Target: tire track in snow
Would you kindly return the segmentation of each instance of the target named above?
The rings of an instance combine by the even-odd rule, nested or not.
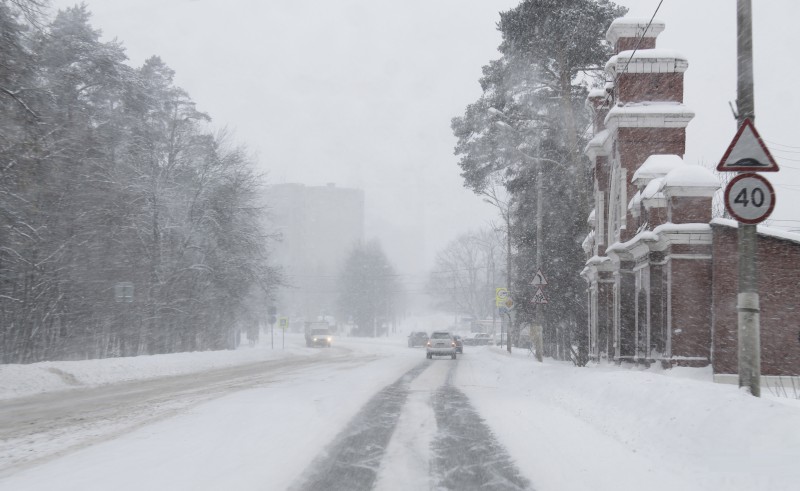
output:
[[[505,449],[495,438],[491,431],[470,403],[466,395],[451,383],[455,364],[451,369],[446,384],[439,388],[433,396],[433,404],[438,430],[432,444],[434,457],[433,468],[437,489],[460,490],[486,490],[509,491],[528,490],[532,489],[528,480],[522,477]]]
[[[376,394],[356,415],[347,426],[322,453],[312,463],[306,472],[307,476],[300,484],[292,487],[298,491],[355,491],[372,489],[376,481],[382,458],[391,439],[409,393],[409,384],[431,364],[427,362],[423,362],[408,371],[399,379]]]

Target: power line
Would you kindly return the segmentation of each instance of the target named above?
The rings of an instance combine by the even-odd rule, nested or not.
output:
[[[640,46],[645,36],[649,30],[664,0],[660,0],[647,25],[638,39],[633,51],[627,61],[622,71],[615,74],[612,84],[616,87],[620,76],[621,76],[627,72],[629,65]],[[580,134],[585,135],[591,128],[595,126],[601,113],[598,111],[590,122]],[[599,108],[606,107],[612,102],[612,94],[608,93],[605,97],[604,101],[600,104]],[[574,147],[569,149],[568,153],[579,150],[578,148]]]
[[[763,141],[771,145],[788,148],[791,149],[795,149],[799,151],[795,153],[800,153],[800,146],[796,146],[788,145],[768,140],[762,138]],[[784,150],[782,151],[786,151],[788,150]]]

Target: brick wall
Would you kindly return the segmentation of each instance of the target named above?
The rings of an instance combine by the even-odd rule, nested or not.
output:
[[[620,165],[628,171],[627,188],[628,200],[634,196],[638,189],[631,181],[633,174],[646,159],[654,154],[673,154],[682,156],[685,152],[685,128],[619,128],[617,132],[617,138],[616,142],[620,156]]]
[[[782,239],[758,235],[759,292],[760,296],[761,368],[762,375],[800,375],[800,243]],[[738,316],[736,308],[738,289],[738,265],[737,228],[719,225],[713,227],[713,248],[714,252],[713,279],[714,286],[713,295],[714,373],[738,374],[737,342]]]
[[[711,335],[712,263],[712,259],[678,259],[674,258],[669,261],[672,275],[671,294],[671,324],[672,356],[678,358],[678,364],[684,366],[707,366],[710,359]],[[704,358],[705,360],[680,361],[681,357]]]
[[[640,39],[637,37],[622,37],[617,40],[616,47],[616,52],[617,54],[623,51],[637,49],[637,44],[639,49],[654,49],[656,46],[656,37],[648,37]]]
[[[620,77],[617,83],[619,98],[620,102],[633,102],[658,101],[662,102],[666,101],[683,103],[683,73],[636,73],[634,74],[626,74]]]
[[[688,197],[683,196],[679,197],[673,197],[668,200],[668,220],[673,223],[707,223],[711,221],[712,217],[712,199],[705,197]]]
[[[667,222],[667,209],[664,207],[656,208],[654,207],[649,209],[645,208],[644,219],[651,225],[651,229],[656,227]]]

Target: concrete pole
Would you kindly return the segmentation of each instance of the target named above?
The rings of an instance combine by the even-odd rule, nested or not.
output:
[[[760,308],[758,288],[757,248],[757,226],[739,223],[738,230],[739,265],[738,272],[738,356],[739,386],[748,388],[753,396],[760,397]],[[752,44],[752,11],[751,0],[737,0],[737,67],[738,71],[737,86],[738,125],[742,125],[745,119],[755,120]]]

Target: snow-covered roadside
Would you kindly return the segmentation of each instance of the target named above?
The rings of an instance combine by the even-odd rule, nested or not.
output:
[[[0,365],[0,400],[80,387],[92,387],[136,380],[143,380],[161,377],[187,374],[269,360],[274,360],[294,356],[314,356],[320,353],[319,349],[304,348],[302,335],[287,334],[285,350],[281,346],[281,338],[276,336],[275,350],[270,347],[268,337],[255,347],[244,346],[237,350],[179,353],[159,355],[89,360],[44,362],[24,365],[20,364]]]
[[[547,360],[541,365],[523,353],[508,354],[496,348],[488,348],[485,356],[463,356],[456,382],[468,396],[538,490],[618,489],[630,486],[644,486],[651,490],[694,489],[758,490],[794,489],[800,479],[800,406],[794,400],[751,397],[734,386],[711,383],[709,374],[701,370],[642,370],[603,365],[578,369],[569,364]]]
[[[154,489],[186,490],[253,489],[288,489],[327,445],[375,393],[396,380],[398,376],[424,360],[422,351],[399,347],[396,342],[378,343],[371,348],[367,342],[343,342],[351,352],[362,354],[395,352],[396,356],[355,356],[352,364],[330,363],[321,355],[318,361],[296,373],[288,373],[267,386],[238,391],[194,407],[168,418],[73,452],[40,465],[0,478],[0,490],[39,490],[52,489],[81,491],[114,489],[118,491]]]
[[[272,340],[269,333],[262,334],[257,345],[253,347],[244,344],[236,350],[197,352],[90,360],[41,362],[32,364],[16,364],[0,365],[0,400],[22,397],[42,393],[84,387],[90,387],[192,373],[296,356],[316,356],[322,352],[317,348],[305,348],[303,334],[291,333],[283,334],[277,329]],[[405,347],[407,333],[401,332],[390,337],[373,339],[334,337],[334,346],[344,346],[356,352],[388,354],[393,350]],[[408,329],[429,330],[431,325],[436,325],[435,317],[415,317],[407,321]]]

